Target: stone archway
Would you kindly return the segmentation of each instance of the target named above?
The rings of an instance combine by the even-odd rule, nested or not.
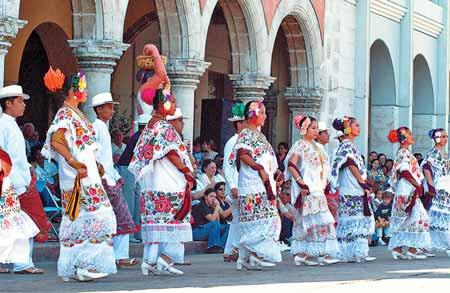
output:
[[[19,72],[19,82],[23,87],[25,92],[29,94],[31,98],[27,103],[27,108],[22,121],[31,122],[36,126],[36,130],[40,133],[41,137],[46,133],[48,126],[57,110],[61,105],[62,101],[58,101],[44,88],[43,77],[50,65],[61,69],[67,75],[76,71],[77,67],[76,61],[68,44],[68,37],[60,26],[54,23],[44,23],[37,26],[30,35],[27,41],[22,55]]]
[[[393,157],[395,153],[394,147],[389,143],[386,138],[390,129],[397,128],[396,121],[398,121],[399,108],[396,102],[396,90],[394,70],[390,53],[386,44],[381,40],[376,40],[372,45],[370,49],[370,67],[369,90],[370,101],[369,110],[369,150],[385,154],[389,157]]]
[[[416,143],[413,147],[414,152],[418,152],[424,154],[428,152],[432,144],[432,143],[428,136],[428,131],[432,128],[436,127],[435,104],[435,98],[430,70],[427,61],[423,55],[419,54],[414,58],[413,69],[413,85],[412,128],[415,138]]]

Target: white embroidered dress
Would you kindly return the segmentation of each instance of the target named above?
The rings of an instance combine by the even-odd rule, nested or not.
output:
[[[12,187],[10,177],[7,176],[3,179],[0,197],[0,263],[27,263],[29,260],[29,239],[34,237],[39,232],[38,228],[29,216],[21,210],[19,200],[17,194]],[[0,172],[2,169],[2,164],[5,164],[0,157]]]
[[[72,192],[76,175],[76,170],[69,166],[65,159],[51,147],[51,136],[60,129],[65,129],[65,138],[73,158],[87,166],[88,177],[81,180],[81,206],[78,218],[72,221],[64,213],[59,231],[60,244],[60,254],[58,262],[58,275],[62,277],[74,276],[76,268],[92,269],[102,273],[112,274],[116,272],[115,257],[112,245],[112,235],[116,233],[116,219],[105,191],[97,168],[95,152],[100,150],[94,140],[95,133],[92,126],[85,117],[82,117],[69,107],[63,106],[57,113],[47,133],[46,141],[42,153],[46,158],[57,160],[59,168],[60,187],[62,194],[63,209],[65,208]]]
[[[180,210],[183,204],[187,182],[183,173],[178,170],[166,156],[171,151],[175,151],[183,162],[192,172],[193,170],[186,148],[181,138],[175,129],[166,120],[159,120],[151,127],[147,126],[142,133],[134,150],[134,155],[130,164],[129,169],[134,175],[141,188],[141,227],[142,237],[144,244],[157,243],[175,243],[192,241],[192,232],[189,213],[183,220],[176,220],[175,216]]]
[[[314,143],[301,139],[293,145],[285,159],[285,180],[292,179],[291,188],[291,202],[293,206],[296,202],[299,196],[300,189],[288,169],[288,163],[294,154],[298,156],[297,167],[304,182],[310,188],[310,194],[301,198],[302,204],[300,210],[295,210],[294,215],[293,238],[291,245],[291,254],[304,253],[313,256],[337,255],[338,249],[338,245],[336,237],[336,231],[334,225],[335,221],[329,210],[326,198],[324,192],[326,186],[329,167],[325,155],[319,147]]]
[[[239,244],[250,251],[255,253],[266,260],[274,262],[281,262],[281,255],[278,243],[279,236],[281,229],[281,222],[276,205],[276,201],[269,201],[267,195],[265,187],[257,171],[256,171],[241,161],[238,180],[240,240]],[[246,127],[239,135],[230,158],[234,166],[237,166],[236,157],[239,149],[243,149],[249,151],[254,161],[263,166],[269,177],[273,193],[276,194],[276,189],[275,182],[273,178],[278,166],[277,160],[274,152],[270,144],[264,136],[258,131],[251,130]]]
[[[418,248],[429,249],[431,245],[431,240],[429,230],[429,217],[420,199],[417,198],[411,212],[407,213],[406,209],[411,202],[415,187],[404,178],[399,178],[399,173],[403,171],[408,171],[417,183],[421,184],[424,177],[417,160],[408,149],[400,148],[394,163],[391,180],[395,193],[390,221],[390,230],[391,236],[388,248],[391,250],[395,248],[404,246]]]

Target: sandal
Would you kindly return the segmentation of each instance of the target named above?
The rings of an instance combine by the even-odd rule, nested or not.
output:
[[[0,268],[0,274],[10,274],[11,272],[9,269],[5,268]]]
[[[135,258],[130,258],[132,259],[126,259],[118,260],[116,263],[116,265],[120,268],[132,267],[137,265],[141,263],[140,262],[139,260]]]
[[[30,268],[20,271],[13,272],[16,274],[44,274],[46,271],[42,269],[34,267],[32,268]]]

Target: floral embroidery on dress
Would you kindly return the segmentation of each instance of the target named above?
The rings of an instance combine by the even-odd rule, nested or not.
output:
[[[409,171],[414,179],[420,184],[424,178],[421,169],[417,160],[413,155],[408,149],[401,148],[398,152],[397,156],[394,162],[392,170],[391,181],[393,184],[397,183],[399,179],[398,174],[403,171]]]
[[[242,222],[248,222],[253,221],[262,220],[273,217],[277,217],[278,213],[276,207],[273,202],[268,200],[265,192],[261,192],[254,194],[247,194],[246,196],[242,196],[238,198],[238,205],[240,210],[239,219]]]
[[[111,207],[109,200],[105,191],[102,185],[95,183],[87,186],[83,185],[83,192],[81,196],[81,208],[87,211],[92,212],[98,210],[102,207]],[[72,193],[72,190],[66,190],[63,194],[63,208],[65,208],[70,197]]]
[[[433,175],[433,180],[437,180],[435,179],[440,177],[449,175],[449,167],[450,169],[448,155],[444,150],[440,151],[436,147],[432,147],[434,148],[425,156],[421,165],[422,169],[425,164],[429,163],[431,167]]]
[[[228,160],[230,165],[233,165],[236,157],[236,151],[240,148],[244,148],[251,151],[252,157],[255,162],[265,154],[269,154],[275,158],[275,153],[272,148],[270,144],[264,136],[255,131],[246,128],[241,131],[238,137],[234,150],[230,154]]]
[[[190,223],[190,216],[185,217],[184,221],[177,221],[173,219],[175,214],[179,211],[183,203],[184,197],[184,192],[164,192],[160,191],[156,192],[148,191],[142,191],[141,194],[141,218],[142,224],[169,224]]]
[[[364,180],[367,176],[367,170],[365,165],[364,160],[361,154],[358,150],[355,144],[349,140],[343,140],[339,145],[336,151],[335,156],[332,163],[330,175],[330,182],[332,183],[333,187],[337,187],[338,183],[339,174],[340,170],[345,163],[350,159],[354,161],[357,166],[361,176],[362,176]]]
[[[72,125],[75,132],[74,142],[76,146],[80,151],[84,150],[88,146],[94,144],[95,131],[91,123],[87,121],[81,117],[71,109],[68,107],[63,106],[57,113],[52,124],[57,125],[63,121],[67,121]]]
[[[155,161],[164,157],[169,152],[173,150],[177,152],[184,163],[189,166],[187,151],[180,136],[173,127],[166,120],[160,120],[154,124],[151,128],[145,128],[142,133],[134,150],[134,154],[130,163],[130,169],[138,178],[143,177],[142,170],[148,167],[152,167],[154,162]]]
[[[15,213],[19,213],[21,210],[19,201],[17,195],[14,191],[14,190],[10,185],[9,188],[4,188],[5,190],[1,193],[0,200],[0,227],[7,224],[8,223],[4,223],[4,219],[8,217],[10,214]]]

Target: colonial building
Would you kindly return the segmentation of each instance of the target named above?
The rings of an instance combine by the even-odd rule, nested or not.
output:
[[[34,122],[43,135],[57,108],[57,103],[44,89],[41,78],[51,64],[69,74],[81,68],[87,74],[90,96],[109,90],[121,104],[117,115],[136,118],[136,95],[139,85],[135,80],[136,68],[135,60],[146,43],[156,43],[168,59],[167,68],[178,103],[189,117],[185,127],[185,137],[208,136],[222,144],[230,135],[230,126],[227,121],[232,100],[264,99],[268,110],[268,120],[264,131],[272,142],[291,141],[299,137],[290,124],[294,113],[310,113],[330,124],[333,117],[345,115],[356,116],[361,121],[362,135],[358,142],[365,151],[372,149],[390,154],[395,151],[386,141],[388,129],[402,125],[410,126],[417,136],[416,150],[424,153],[431,143],[425,136],[429,128],[448,125],[448,67],[449,3],[444,0],[167,0],[0,0],[0,83],[8,84],[19,83],[32,95],[24,120]]]

